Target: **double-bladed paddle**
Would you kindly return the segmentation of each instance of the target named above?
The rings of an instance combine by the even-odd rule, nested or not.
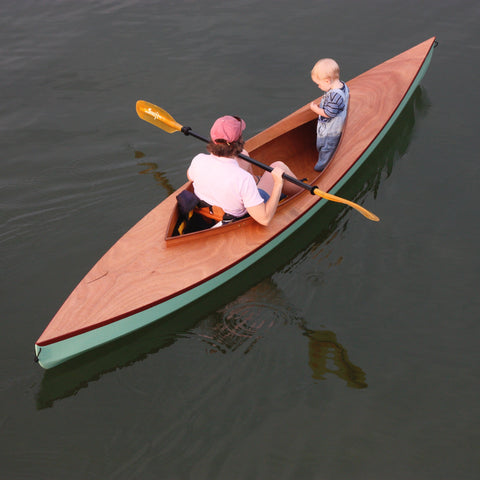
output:
[[[180,131],[186,135],[192,136],[204,142],[209,143],[208,139],[193,132],[190,127],[185,127],[180,124],[167,112],[161,108],[151,103],[139,99],[136,104],[136,110],[139,117],[144,120],[160,128],[169,133]],[[368,219],[374,221],[380,221],[376,215],[359,205],[346,199],[319,190],[318,187],[309,185],[299,180],[284,173],[282,178],[307,190],[311,193],[331,201],[345,204],[350,206],[358,211]],[[244,154],[239,154],[238,156],[264,170],[271,172],[273,168],[262,163]]]

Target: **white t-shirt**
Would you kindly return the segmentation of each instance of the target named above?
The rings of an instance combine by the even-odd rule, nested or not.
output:
[[[235,159],[223,157],[217,157],[213,155],[201,153],[194,157],[188,171],[189,178],[193,180],[194,192],[198,197],[211,205],[220,206],[225,212],[240,218],[247,213],[246,209],[252,207],[262,204],[263,200],[259,193],[253,176],[245,170],[240,167]]]

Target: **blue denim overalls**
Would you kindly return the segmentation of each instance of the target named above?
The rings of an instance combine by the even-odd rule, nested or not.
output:
[[[335,151],[340,139],[347,113],[347,109],[349,97],[349,91],[348,87],[344,82],[344,88],[331,90],[324,95],[319,105],[321,109],[333,93],[337,93],[343,97],[345,108],[334,117],[331,118],[319,117],[317,124],[317,140],[316,145],[319,152],[318,160],[314,168],[317,171],[323,171],[329,162]]]

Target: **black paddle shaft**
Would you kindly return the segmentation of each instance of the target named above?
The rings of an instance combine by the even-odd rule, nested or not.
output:
[[[319,187],[309,185],[285,173],[281,176],[286,180],[298,186],[307,190],[312,194],[316,194],[313,192]],[[237,156],[266,171],[270,172],[274,169],[272,167],[264,164],[244,154],[241,153]],[[193,132],[190,127],[182,126],[181,131],[184,135],[188,136],[192,136],[206,143],[210,141],[206,138]]]

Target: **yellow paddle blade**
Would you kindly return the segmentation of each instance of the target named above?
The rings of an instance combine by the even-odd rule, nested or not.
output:
[[[360,212],[363,215],[370,220],[379,222],[377,221],[381,220],[374,214],[366,209],[355,203],[343,198],[332,195],[322,191],[315,187],[314,192],[315,194],[328,200],[348,205]]]
[[[169,133],[172,133],[177,131],[181,131],[182,127],[170,114],[161,108],[151,103],[139,99],[136,103],[136,112],[140,118],[160,128]]]

